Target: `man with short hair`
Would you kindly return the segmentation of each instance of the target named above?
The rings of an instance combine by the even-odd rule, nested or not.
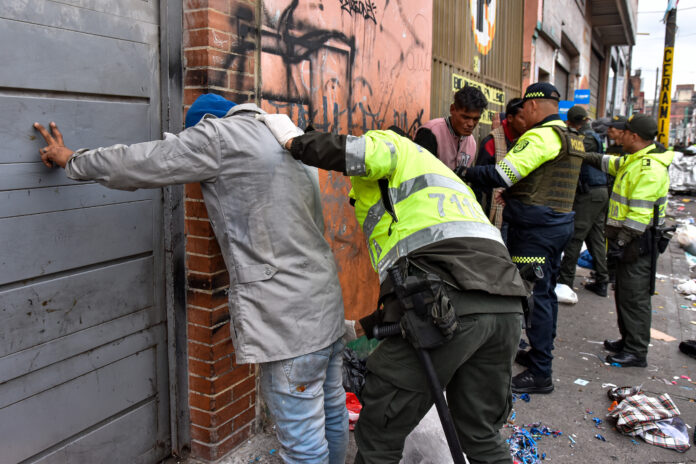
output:
[[[584,241],[593,259],[595,274],[595,282],[585,285],[586,289],[606,298],[609,275],[607,267],[606,252],[605,224],[609,198],[607,186],[607,177],[605,173],[587,163],[582,163],[573,209],[575,213],[574,224],[574,234],[564,251],[558,283],[573,288],[577,261]],[[589,153],[604,153],[600,138],[590,127],[587,112],[582,106],[575,105],[567,112],[567,125],[582,134],[585,151]]]
[[[607,128],[607,136],[611,143],[606,150],[607,154],[621,155],[625,154],[622,144],[622,140],[626,124],[627,118],[624,116],[618,115],[612,117]]]
[[[481,141],[475,164],[477,166],[493,165],[502,160],[509,150],[513,147],[515,142],[527,129],[522,110],[523,99],[519,98],[513,98],[507,103],[505,113],[500,126],[495,129]],[[479,202],[491,221],[496,227],[501,228],[502,224],[502,214],[503,206],[495,202],[493,198],[493,192],[500,189],[487,189],[483,191],[477,188],[473,188]]]
[[[324,225],[317,170],[287,156],[266,127],[254,117],[265,112],[252,103],[237,105],[215,94],[205,94],[196,100],[186,115],[187,129],[176,135],[165,133],[164,140],[75,151],[66,148],[56,123],[50,123],[51,134],[38,123],[34,125],[49,145],[40,150],[41,160],[50,168],[53,163],[63,168],[70,179],[95,180],[109,188],[130,190],[196,182],[200,182],[208,214],[230,276],[229,301],[231,328],[237,363],[259,363],[260,391],[275,421],[281,456],[286,463],[343,464],[347,453],[348,437],[348,416],[342,384],[342,361],[344,322],[342,295],[332,252],[323,235]]]
[[[551,393],[554,387],[551,375],[553,342],[555,337],[558,308],[555,287],[562,252],[573,233],[573,203],[584,150],[582,141],[577,133],[571,133],[558,114],[559,91],[551,84],[543,81],[529,85],[524,94],[523,113],[528,129],[503,159],[494,166],[474,166],[463,172],[463,179],[481,187],[506,187],[503,197],[506,203],[503,213],[504,222],[508,223],[507,244],[513,261],[520,267],[535,262],[543,269],[543,278],[536,281],[533,293],[534,300],[530,326],[525,331],[532,347],[525,359],[528,369],[512,378],[512,391],[518,393]]]
[[[669,184],[668,168],[674,156],[673,152],[660,149],[654,141],[657,131],[656,121],[648,115],[636,114],[627,120],[621,140],[624,148],[628,154],[624,156],[616,156],[587,153],[586,161],[615,177],[607,221],[608,255],[616,258],[617,266],[615,294],[618,326],[621,338],[617,340],[604,340],[605,349],[615,353],[606,357],[606,362],[626,367],[646,367],[652,315],[650,285],[655,270],[652,266],[652,256],[658,252],[654,247],[653,233],[654,209],[658,208],[658,223],[664,222]]]
[[[454,100],[450,107],[450,116],[445,118],[439,118],[431,120],[419,128],[415,136],[414,141],[437,157],[448,167],[452,170],[472,165],[476,155],[476,141],[472,134],[488,104],[486,97],[477,87],[467,85],[456,92],[454,96]]]

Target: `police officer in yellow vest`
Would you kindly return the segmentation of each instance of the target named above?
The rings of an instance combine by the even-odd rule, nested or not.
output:
[[[616,353],[606,357],[606,361],[624,366],[645,367],[648,345],[650,341],[651,309],[650,281],[652,276],[651,261],[654,243],[652,227],[655,205],[659,208],[658,223],[663,223],[669,185],[668,168],[675,154],[658,147],[653,140],[657,133],[657,125],[654,119],[644,114],[635,114],[626,122],[621,144],[628,155],[622,156],[587,154],[587,161],[616,178],[610,200],[606,231],[609,244],[608,256],[614,256],[617,261],[615,296],[618,327],[622,339],[604,341],[605,348]]]
[[[509,224],[507,243],[513,261],[521,266],[530,262],[541,263],[544,275],[534,286],[531,325],[525,330],[531,346],[531,351],[519,353],[515,360],[529,368],[512,379],[512,391],[519,393],[551,393],[554,388],[552,380],[552,352],[556,329],[558,306],[555,292],[556,278],[559,271],[561,254],[574,231],[574,215],[572,208],[584,150],[582,139],[578,133],[566,127],[558,114],[559,91],[550,83],[534,83],[527,88],[524,95],[523,112],[528,129],[503,159],[494,166],[476,166],[468,169],[463,175],[465,180],[482,187],[506,187],[504,197],[506,204],[503,214],[504,221]]]
[[[379,273],[384,310],[381,316],[384,322],[398,321],[404,311],[390,293],[391,281],[386,273],[397,261],[407,257],[407,275],[433,274],[444,281],[443,288],[456,313],[457,327],[451,339],[430,352],[438,379],[447,391],[447,398],[461,445],[471,463],[512,463],[509,451],[499,432],[511,409],[511,366],[521,331],[521,297],[527,295],[525,286],[502,241],[499,230],[491,225],[472,192],[452,171],[426,150],[392,130],[369,131],[360,137],[314,132],[303,134],[285,115],[263,115],[258,118],[264,120],[281,144],[290,150],[291,155],[307,164],[340,172],[351,177],[352,189],[350,193],[356,216],[366,238],[374,269]],[[405,439],[434,403],[424,373],[414,347],[402,337],[392,337],[383,341],[368,360],[366,382],[361,394],[363,407],[355,432],[358,448],[357,463],[397,463],[401,458]]]

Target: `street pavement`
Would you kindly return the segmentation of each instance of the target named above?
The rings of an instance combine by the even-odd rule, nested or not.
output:
[[[632,439],[617,432],[606,416],[610,403],[606,393],[611,384],[618,386],[640,386],[647,395],[656,397],[667,392],[680,410],[682,419],[690,426],[689,433],[692,445],[696,423],[696,361],[678,351],[679,341],[696,338],[696,306],[675,290],[677,284],[691,278],[684,253],[673,238],[668,250],[659,258],[656,294],[653,298],[653,328],[672,337],[675,341],[665,341],[653,338],[648,356],[648,368],[624,368],[609,366],[603,361],[608,353],[602,346],[602,340],[618,338],[613,291],[605,299],[585,290],[583,286],[589,275],[588,269],[578,268],[574,287],[579,299],[576,305],[560,305],[553,363],[555,391],[548,395],[531,395],[529,403],[517,398],[514,404],[516,426],[539,423],[553,430],[561,430],[559,437],[545,436],[537,441],[539,454],[546,453],[544,462],[567,463],[624,463],[629,464],[696,463],[696,451],[692,449],[682,453],[649,445],[639,438]],[[251,439],[222,462],[226,464],[279,463],[278,444],[270,429]],[[668,214],[682,218],[696,217],[696,198],[679,196],[671,199]],[[351,445],[348,462],[352,462],[356,447],[351,434]],[[507,439],[512,430],[506,427],[502,432]],[[597,429],[593,418],[600,418],[602,422]],[[523,369],[515,365],[514,375]],[[606,441],[595,438],[599,433]]]

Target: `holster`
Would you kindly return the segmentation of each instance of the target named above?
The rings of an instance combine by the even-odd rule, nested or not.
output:
[[[537,281],[543,279],[544,275],[540,262],[533,262],[527,263],[519,268],[519,271],[529,295],[528,297],[523,297],[522,301],[524,317],[524,329],[528,329],[531,328],[531,323],[534,306],[534,295],[533,290]]]
[[[403,311],[400,321],[401,331],[416,349],[430,349],[440,346],[450,340],[456,331],[458,323],[455,311],[446,292],[444,283],[440,277],[434,274],[420,271],[415,275],[407,275],[405,279],[401,276],[400,282],[392,282],[394,290]]]

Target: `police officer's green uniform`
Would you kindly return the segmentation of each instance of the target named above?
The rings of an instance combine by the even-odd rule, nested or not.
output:
[[[609,242],[609,253],[618,256],[615,295],[617,319],[621,340],[615,343],[622,352],[633,356],[625,365],[644,366],[650,340],[651,312],[651,297],[650,293],[652,238],[650,228],[652,224],[655,204],[659,207],[659,222],[663,223],[669,185],[668,167],[674,156],[674,152],[664,152],[653,143],[635,153],[620,157],[608,155],[588,154],[588,160],[615,178],[609,206],[607,225],[607,235]],[[634,129],[638,134],[644,124],[656,128],[656,123],[647,124],[648,115],[637,115],[629,119],[627,130],[632,130],[631,124],[639,127]],[[617,354],[607,358],[608,362],[620,361]]]
[[[583,242],[586,243],[594,264],[596,279],[597,284],[603,284],[604,296],[606,296],[606,284],[609,280],[606,255],[606,246],[605,225],[609,198],[606,174],[590,166],[583,164],[573,207],[575,213],[573,237],[565,248],[558,279],[558,283],[573,287],[577,262]],[[579,131],[584,137],[584,148],[587,153],[599,153],[603,151],[598,139],[592,131],[587,122]]]
[[[510,379],[512,361],[521,331],[521,297],[526,295],[524,284],[503,243],[498,229],[490,224],[470,189],[445,165],[413,142],[390,131],[369,131],[362,138],[311,132],[293,139],[290,154],[308,164],[342,172],[351,177],[355,214],[366,238],[373,266],[379,274],[383,292],[388,285],[387,271],[399,258],[408,257],[411,273],[433,272],[443,279],[458,316],[458,328],[452,340],[430,352],[440,383],[447,388],[447,398],[461,444],[471,463],[511,463],[509,451],[499,432],[511,409]],[[358,451],[357,463],[397,463],[401,457],[405,438],[433,404],[425,375],[413,347],[400,336],[383,340],[368,360],[366,382],[360,397],[364,405],[355,432]],[[387,322],[395,319],[395,307],[388,302]]]

